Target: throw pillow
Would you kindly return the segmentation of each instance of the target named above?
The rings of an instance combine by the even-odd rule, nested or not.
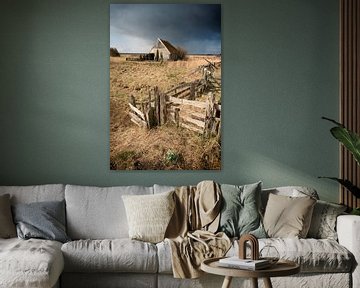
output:
[[[154,243],[161,242],[164,238],[167,227],[174,211],[175,203],[173,196],[174,191],[150,195],[126,195],[122,196],[125,208],[129,229],[129,238]]]
[[[315,204],[310,227],[308,234],[308,237],[318,239],[328,239],[337,240],[336,224],[336,220],[339,215],[345,212],[347,206],[327,202],[319,200]]]
[[[11,211],[10,197],[8,193],[4,195],[0,196],[0,238],[11,238],[16,237],[16,231],[12,216]]]
[[[290,238],[297,237],[302,238],[306,238],[309,228],[313,210],[316,200],[308,196],[304,197],[293,197],[270,194],[266,208],[264,218],[264,227],[269,237]]]
[[[239,237],[244,234],[250,233],[259,238],[265,238],[266,234],[262,224],[261,217],[259,212],[260,206],[261,182],[240,186],[224,184],[221,185],[222,198],[222,208],[220,214],[220,222],[218,230],[226,233],[230,237]]]
[[[65,229],[65,201],[49,201],[45,202],[37,202],[26,204],[15,204],[13,207],[14,220],[16,224],[18,237],[24,239],[37,238],[62,242],[70,241],[70,239],[67,235]]]

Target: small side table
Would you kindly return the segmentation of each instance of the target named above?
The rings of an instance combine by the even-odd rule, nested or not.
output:
[[[268,268],[259,270],[249,270],[233,268],[224,267],[220,266],[218,260],[222,258],[211,258],[203,261],[201,265],[201,270],[211,274],[221,275],[225,277],[222,288],[229,288],[233,277],[250,278],[252,279],[253,287],[258,288],[258,278],[263,278],[264,282],[266,288],[272,288],[270,277],[288,276],[299,273],[300,269],[299,265],[294,262],[286,260],[280,260],[275,264]]]

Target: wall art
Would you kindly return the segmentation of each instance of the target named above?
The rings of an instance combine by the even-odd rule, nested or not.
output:
[[[221,4],[110,4],[110,170],[221,170],[221,105],[222,101],[221,28]]]

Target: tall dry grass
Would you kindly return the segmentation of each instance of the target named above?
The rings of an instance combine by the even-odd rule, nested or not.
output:
[[[110,165],[112,170],[185,170],[220,169],[221,161],[221,146],[217,138],[207,139],[197,133],[168,124],[154,129],[148,130],[137,126],[131,122],[129,116],[128,99],[131,94],[138,100],[146,98],[152,86],[157,86],[164,91],[183,82],[189,82],[202,76],[193,72],[200,65],[205,65],[207,61],[200,57],[190,56],[187,61],[163,62],[139,62],[125,61],[126,56],[122,54],[122,57],[110,58]]]

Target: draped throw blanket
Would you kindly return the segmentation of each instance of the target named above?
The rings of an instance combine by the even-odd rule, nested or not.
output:
[[[175,278],[196,278],[201,276],[202,272],[200,269],[201,262],[206,259],[214,257],[220,257],[224,256],[231,246],[231,242],[224,232],[220,232],[216,233],[219,224],[221,205],[221,191],[219,185],[212,181],[202,181],[196,187],[188,186],[184,186],[176,188],[175,193],[175,211],[166,231],[165,236],[170,245],[172,253],[172,264],[173,274]]]

